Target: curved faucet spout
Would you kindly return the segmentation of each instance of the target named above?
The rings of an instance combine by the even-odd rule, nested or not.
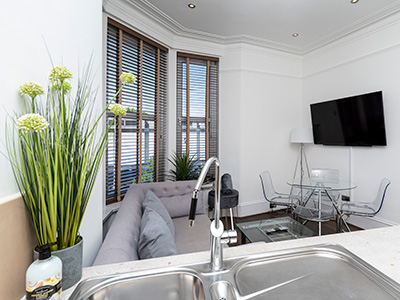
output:
[[[230,230],[229,233],[224,231],[224,227],[222,222],[220,220],[220,175],[219,177],[220,169],[220,163],[217,157],[211,157],[205,164],[199,177],[194,190],[193,193],[189,217],[189,226],[193,226],[195,217],[196,205],[197,207],[198,194],[204,181],[207,174],[212,164],[215,163],[215,192],[214,215],[214,221],[210,224],[211,242],[211,270],[217,271],[223,268],[223,256],[221,242],[221,238],[223,238],[223,242],[227,243],[231,241],[234,242],[236,241],[237,234],[235,230]]]
[[[217,170],[219,174],[220,160],[216,157],[212,157],[208,159],[203,168],[200,174],[197,182],[195,186],[195,190],[200,190],[201,187],[203,183],[210,168],[215,161],[216,167],[215,172],[215,176],[217,176]],[[215,177],[216,179],[219,177]]]
[[[218,191],[220,190],[220,181],[219,176],[220,162],[217,157],[210,157],[205,164],[200,174],[196,184],[193,192],[192,199],[189,216],[189,227],[194,225],[196,207],[197,207],[198,194],[204,181],[211,166],[215,161],[215,190]],[[215,202],[215,213],[214,220],[220,220],[220,193],[216,193]],[[218,230],[219,226],[219,222],[217,222],[216,227]]]

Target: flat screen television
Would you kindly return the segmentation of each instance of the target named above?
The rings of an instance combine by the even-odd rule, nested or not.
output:
[[[387,146],[385,127],[383,101],[383,95],[381,91],[358,95],[345,98],[310,104],[314,140],[314,144],[349,146]]]

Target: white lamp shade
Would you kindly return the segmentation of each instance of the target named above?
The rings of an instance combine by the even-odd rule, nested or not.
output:
[[[296,129],[292,129],[291,133],[290,142],[293,143],[313,143],[313,136],[312,129],[310,128],[294,128]]]

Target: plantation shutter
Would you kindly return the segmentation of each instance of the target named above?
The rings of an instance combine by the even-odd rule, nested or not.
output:
[[[213,156],[218,156],[218,58],[212,58],[182,53],[178,53],[177,62],[177,141],[176,150],[178,154],[186,153],[199,159],[199,164],[203,164],[207,159]]]
[[[167,49],[127,28],[111,19],[108,19],[107,48],[106,99],[108,103],[119,89],[121,84],[119,78],[122,73],[131,72],[137,77],[134,85],[126,85],[120,95],[114,102],[121,104],[128,110],[126,116],[118,117],[117,121],[110,131],[108,138],[108,147],[106,155],[106,198],[107,202],[121,201],[131,183],[163,181],[166,170],[166,134]],[[113,118],[114,114],[108,111],[107,116],[109,123]]]

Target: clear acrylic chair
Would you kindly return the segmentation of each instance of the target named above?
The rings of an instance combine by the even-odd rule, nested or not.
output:
[[[383,178],[380,185],[376,198],[371,202],[363,202],[347,201],[343,201],[341,205],[341,214],[344,215],[373,216],[378,214],[382,207],[384,199],[385,198],[388,186],[391,184],[391,181],[386,178]]]
[[[329,183],[338,183],[339,181],[339,170],[335,169],[325,168],[313,168],[311,172],[311,180],[314,181],[321,181],[319,182],[326,184],[324,185],[329,185]],[[323,192],[322,197],[322,201],[335,201],[335,203],[337,203],[340,197],[340,192],[336,191],[329,191],[327,190]]]
[[[269,172],[270,171],[264,171],[259,175],[261,182],[262,189],[264,196],[264,197],[270,204],[280,206],[286,206],[291,211],[293,207],[297,205],[298,199],[288,194],[276,192],[273,185],[271,176]]]

